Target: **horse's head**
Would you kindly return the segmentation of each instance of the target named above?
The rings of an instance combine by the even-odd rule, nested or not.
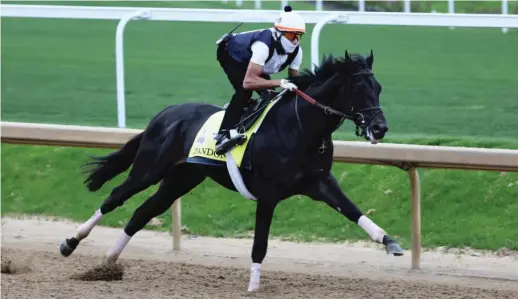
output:
[[[388,129],[387,121],[381,108],[379,98],[382,88],[372,71],[374,57],[371,49],[370,55],[366,57],[359,54],[355,54],[351,56],[345,50],[345,56],[337,66],[338,79],[342,82],[338,95],[334,98],[332,105],[337,107],[355,123],[356,127],[356,135],[364,137],[374,143],[383,138]]]
[[[372,71],[374,57],[372,51],[369,56],[365,57],[359,54],[349,55],[346,50],[343,58],[334,59],[331,55],[325,58],[320,66],[312,73],[313,81],[309,82],[301,81],[302,86],[308,88],[307,92],[312,94],[320,106],[329,114],[333,114],[344,119],[349,119],[356,124],[356,135],[364,137],[374,143],[383,138],[388,129],[388,125],[380,105],[379,98],[382,88],[381,84],[376,79]]]

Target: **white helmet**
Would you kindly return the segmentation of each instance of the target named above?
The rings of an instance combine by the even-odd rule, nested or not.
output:
[[[291,6],[284,6],[284,12],[280,13],[279,17],[275,20],[274,25],[275,28],[280,31],[295,32],[305,33],[305,22],[303,18],[297,13],[292,11]]]

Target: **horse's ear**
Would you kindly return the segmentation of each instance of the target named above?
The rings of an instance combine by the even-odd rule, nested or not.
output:
[[[373,56],[373,52],[371,48],[370,54],[367,58],[366,60],[367,62],[368,68],[372,70],[373,62],[374,58]]]
[[[345,61],[347,62],[352,60],[350,56],[349,55],[347,50],[345,50]]]

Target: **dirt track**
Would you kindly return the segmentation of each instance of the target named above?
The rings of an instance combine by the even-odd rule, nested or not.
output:
[[[122,281],[84,281],[71,278],[100,265],[103,256],[122,230],[97,227],[69,258],[64,258],[59,254],[58,246],[62,239],[75,231],[76,224],[35,220],[2,219],[2,264],[11,261],[10,268],[20,272],[2,275],[2,298],[233,298],[482,298],[518,298],[518,257],[514,255],[501,257],[489,256],[476,252],[466,256],[428,252],[423,253],[422,271],[409,271],[410,252],[405,252],[405,256],[398,259],[386,256],[380,247],[358,245],[348,246],[341,244],[295,244],[273,240],[262,270],[261,290],[253,295],[246,292],[249,274],[251,241],[184,237],[180,253],[171,252],[171,239],[167,234],[145,231],[140,232],[131,241],[119,260],[124,267]]]

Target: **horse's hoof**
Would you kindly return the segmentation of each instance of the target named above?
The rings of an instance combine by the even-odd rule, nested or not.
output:
[[[392,254],[395,256],[403,256],[404,251],[403,250],[398,243],[394,242],[386,245],[385,249],[386,249],[387,254]]]
[[[384,236],[383,240],[383,244],[385,244],[385,249],[387,254],[392,254],[395,256],[403,256],[404,252],[403,250],[397,242],[393,240],[388,236]]]
[[[259,283],[250,283],[248,288],[248,292],[255,292],[259,290]]]
[[[77,246],[77,240],[75,243],[75,238],[71,238],[73,239],[67,239],[60,244],[60,252],[64,257],[68,257],[69,256],[73,253]]]
[[[116,263],[118,256],[105,256],[104,260],[103,261],[104,264],[107,265],[111,265]]]
[[[259,270],[252,270],[251,273],[251,275],[248,287],[248,292],[254,292],[258,290],[260,285],[260,274]]]

